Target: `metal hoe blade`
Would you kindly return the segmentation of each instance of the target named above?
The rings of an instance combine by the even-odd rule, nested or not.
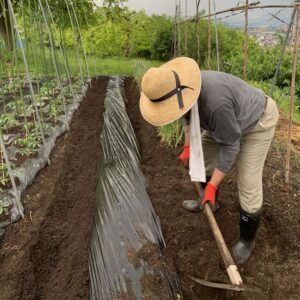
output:
[[[245,291],[245,289],[244,287],[232,284],[219,283],[206,281],[198,278],[192,277],[194,276],[187,275],[189,278],[198,283],[204,286],[215,288],[230,290],[237,291]]]

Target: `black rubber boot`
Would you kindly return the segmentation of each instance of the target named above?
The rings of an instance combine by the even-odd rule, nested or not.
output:
[[[186,211],[197,213],[203,211],[204,207],[200,204],[200,199],[196,200],[187,200],[183,201],[182,206]],[[220,202],[218,198],[219,196],[219,190],[217,190],[216,195],[216,202],[214,207],[213,212],[217,212],[220,208]],[[206,182],[205,183],[201,182],[201,185],[204,192],[205,189],[208,181],[209,182],[211,180],[211,176],[207,176],[206,178]]]
[[[251,214],[241,210],[240,217],[240,239],[236,244],[233,249],[233,255],[236,263],[241,264],[245,263],[249,258],[255,246],[255,239],[257,231],[260,221],[260,212],[255,214]]]

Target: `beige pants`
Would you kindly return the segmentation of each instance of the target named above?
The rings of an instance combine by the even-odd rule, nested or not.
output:
[[[242,137],[240,151],[236,162],[237,168],[237,180],[240,204],[243,210],[249,213],[256,213],[262,208],[263,200],[262,175],[265,160],[274,135],[279,114],[276,104],[273,99],[268,98],[267,106],[262,116],[254,128],[249,133]],[[217,162],[219,150],[219,146],[208,131],[204,131],[202,135],[202,139],[205,163],[207,176],[211,176]]]

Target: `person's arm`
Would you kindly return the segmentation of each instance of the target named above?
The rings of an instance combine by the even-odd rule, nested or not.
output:
[[[215,168],[211,178],[210,183],[214,186],[218,188],[221,183],[225,177],[226,175],[225,173],[216,168]]]
[[[240,144],[241,132],[236,120],[233,110],[229,108],[225,107],[221,107],[213,114],[213,127],[212,134],[215,139],[219,144],[220,148],[218,160],[216,167],[213,172],[212,177],[205,190],[205,192],[201,200],[201,205],[205,205],[205,203],[209,202],[214,206],[215,202],[215,198],[216,192],[219,186],[225,177],[227,172],[231,169],[237,157],[240,150]]]

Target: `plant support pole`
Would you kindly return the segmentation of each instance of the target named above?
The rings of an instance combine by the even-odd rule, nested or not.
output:
[[[10,162],[8,156],[5,146],[3,138],[2,133],[0,133],[0,145],[7,167],[8,172],[13,189],[15,198],[15,204],[22,218],[24,218],[24,209],[22,204],[21,201],[20,195],[17,189],[16,183],[14,178],[13,173]]]
[[[244,59],[243,76],[243,80],[246,80],[247,78],[247,72],[248,54],[248,13],[249,5],[248,7],[249,2],[250,1],[246,0],[245,18],[245,22],[244,37],[245,38],[244,45]]]
[[[45,137],[43,128],[42,124],[37,105],[37,103],[34,90],[32,84],[29,68],[25,54],[23,43],[19,43],[21,44],[20,48],[22,53],[23,60],[25,68],[26,78],[29,84],[31,96],[32,98],[36,116],[41,134],[41,135],[44,147],[45,145]],[[15,28],[17,38],[21,41],[21,36],[18,28],[16,19],[12,5],[11,0],[7,0],[8,2],[9,9],[11,18]],[[50,160],[48,158],[48,164],[50,164]]]
[[[209,14],[208,21],[208,68],[210,71],[211,67],[211,0],[208,0],[208,10]]]
[[[296,73],[297,65],[298,43],[299,28],[300,10],[300,0],[296,0],[295,2],[296,16],[296,21],[294,26],[295,28],[295,32],[293,48],[293,62],[292,71],[291,92],[290,102],[289,119],[288,133],[287,150],[286,166],[285,179],[286,183],[289,183],[290,167],[291,147],[292,149],[291,138],[292,120],[293,116],[294,102],[295,93]]]
[[[293,25],[296,13],[296,8],[294,8],[291,18],[291,20],[288,27],[285,39],[284,44],[282,48],[280,56],[276,69],[275,74],[273,78],[272,83],[270,90],[270,97],[272,97],[277,79],[281,66],[283,58],[287,44],[291,30],[292,26]]]
[[[217,60],[217,70],[220,71],[220,64],[219,53],[219,49],[218,32],[217,24],[216,11],[216,7],[215,0],[213,0],[214,14],[215,31],[216,39],[216,44]]]
[[[189,24],[185,23],[185,43],[184,41],[185,46],[185,50],[184,52],[187,57],[188,55],[188,49],[187,51],[188,47],[187,45],[188,43],[188,25]],[[187,0],[185,0],[185,19],[187,19]]]
[[[177,11],[178,7],[177,5],[177,1],[175,1],[176,3],[175,12],[174,27],[174,39],[173,44],[174,42],[173,49],[173,53],[175,59],[177,56]]]
[[[177,30],[178,34],[177,32],[178,39],[177,46],[178,56],[181,56],[181,31],[180,27],[181,11],[181,0],[179,2],[178,9],[177,26]]]

